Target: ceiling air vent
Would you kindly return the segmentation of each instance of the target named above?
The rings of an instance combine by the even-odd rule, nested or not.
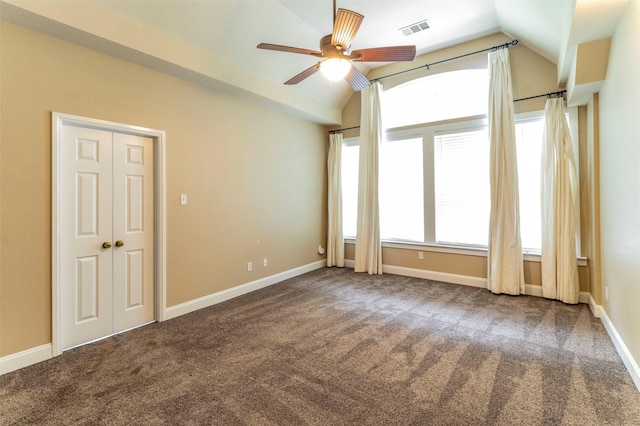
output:
[[[426,19],[419,22],[410,25],[399,29],[401,31],[403,35],[408,36],[420,32],[429,28],[431,27],[429,23]]]

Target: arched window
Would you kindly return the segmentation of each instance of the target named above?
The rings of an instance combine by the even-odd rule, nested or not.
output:
[[[406,126],[487,114],[488,103],[488,73],[486,69],[468,69],[432,75],[417,79],[385,91],[383,95],[382,106],[382,115],[385,127],[389,129]]]

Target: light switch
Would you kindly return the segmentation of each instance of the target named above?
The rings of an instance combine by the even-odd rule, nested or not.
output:
[[[180,197],[180,204],[183,205],[187,205],[187,194],[181,194]]]

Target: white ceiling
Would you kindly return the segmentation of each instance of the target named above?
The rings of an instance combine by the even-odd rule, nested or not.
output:
[[[162,1],[101,1],[99,5],[167,33],[191,45],[210,51],[242,68],[261,75],[280,84],[317,62],[315,57],[255,49],[257,44],[264,42],[318,50],[321,37],[331,33],[333,24],[333,6],[331,0],[290,0],[270,1],[266,0]],[[401,0],[389,1],[373,0],[363,1],[344,0],[337,3],[337,7],[353,10],[366,16],[352,45],[354,49],[392,45],[416,44],[419,54],[498,31],[499,25],[493,0],[461,0],[413,1]],[[324,103],[342,105],[352,92],[347,83],[330,84],[318,73],[295,87],[287,88]],[[410,37],[404,37],[398,29],[426,18],[433,28]],[[368,66],[359,63],[359,68],[366,74]]]
[[[283,86],[283,82],[317,62],[314,57],[256,49],[258,43],[265,42],[318,50],[318,40],[332,30],[332,1],[328,0],[97,0],[89,1],[67,0],[48,1],[1,0],[0,17],[68,40],[202,84],[237,92],[322,123],[335,124],[339,121],[339,111],[354,92],[345,82],[330,83],[319,73],[295,86]],[[392,45],[416,44],[418,55],[500,31],[520,40],[523,44],[558,65],[559,84],[566,82],[577,44],[611,35],[629,0],[338,0],[338,7],[353,10],[366,16],[352,45],[354,49]],[[427,18],[432,28],[405,38],[398,29]],[[365,76],[369,69],[384,64],[357,64]]]

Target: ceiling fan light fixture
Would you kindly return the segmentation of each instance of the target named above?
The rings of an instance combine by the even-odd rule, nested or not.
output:
[[[320,63],[320,70],[325,77],[332,81],[338,81],[344,78],[350,70],[352,65],[350,61],[342,58],[330,58]]]
[[[256,48],[306,55],[324,59],[284,82],[285,86],[298,84],[319,71],[328,79],[332,81],[338,81],[344,79],[355,91],[359,91],[369,86],[370,82],[360,71],[357,67],[352,65],[352,61],[363,62],[392,62],[413,61],[416,54],[416,45],[389,46],[355,50],[351,51],[351,43],[355,36],[364,17],[359,13],[344,9],[336,9],[336,5],[334,0],[334,23],[332,33],[321,38],[318,51],[302,48],[266,43],[259,43]],[[419,30],[429,27],[427,21],[414,24]],[[410,27],[409,32],[413,31]]]

